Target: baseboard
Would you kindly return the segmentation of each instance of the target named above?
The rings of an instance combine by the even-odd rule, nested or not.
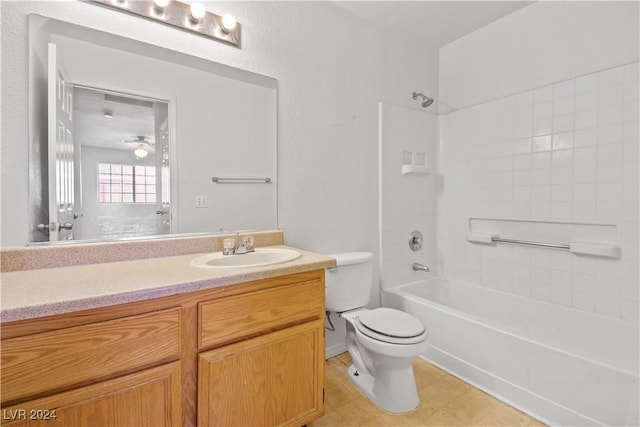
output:
[[[340,343],[325,348],[325,360],[343,353],[347,351],[346,346],[344,343]]]

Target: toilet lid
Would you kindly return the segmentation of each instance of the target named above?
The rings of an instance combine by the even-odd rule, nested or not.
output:
[[[366,311],[359,314],[356,324],[360,332],[372,338],[386,342],[397,343],[412,343],[419,342],[426,338],[426,331],[425,327],[420,320],[409,314],[398,310],[384,307]]]

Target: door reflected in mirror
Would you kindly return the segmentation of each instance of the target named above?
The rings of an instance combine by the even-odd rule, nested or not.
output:
[[[29,15],[30,81],[30,195],[33,242],[135,238],[173,233],[201,233],[277,229],[277,81],[271,78],[122,37],[35,15]],[[232,179],[214,181],[213,177]]]

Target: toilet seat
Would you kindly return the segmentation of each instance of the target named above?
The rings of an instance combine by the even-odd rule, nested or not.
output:
[[[426,340],[428,334],[422,322],[410,314],[397,310],[383,307],[371,310],[364,311],[358,315],[356,322],[356,326],[359,331],[370,338],[380,341],[395,344],[414,344]]]

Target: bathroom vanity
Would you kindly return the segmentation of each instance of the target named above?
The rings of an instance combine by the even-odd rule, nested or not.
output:
[[[335,265],[334,259],[299,250],[302,256],[294,261],[262,267],[225,269],[194,268],[189,262],[199,254],[192,254],[107,263],[3,272],[2,366],[1,373],[3,425],[75,425],[198,426],[217,425],[305,425],[324,413],[324,268]],[[35,302],[30,305],[11,300],[15,288],[22,286]],[[41,305],[35,292],[38,287],[49,302]],[[72,300],[65,295],[71,288],[80,296]],[[109,284],[110,294],[98,290]],[[52,293],[50,286],[65,288]],[[22,307],[8,307],[14,302]]]

